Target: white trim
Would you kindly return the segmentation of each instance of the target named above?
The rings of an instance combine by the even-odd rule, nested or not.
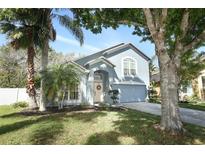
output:
[[[120,49],[121,48],[122,48],[127,45],[129,45],[129,43],[125,44],[123,44],[121,45],[111,49],[104,52],[103,55],[108,54],[115,52],[115,51]]]
[[[82,70],[84,70],[81,72],[89,73],[89,70],[88,70],[80,65],[73,61],[68,61],[67,64],[71,63],[71,64],[75,65]]]
[[[108,54],[109,54],[119,51],[120,49],[127,48],[127,47],[131,49],[135,52],[140,56],[146,60],[146,61],[150,61],[150,58],[141,51],[131,43],[126,43],[128,44],[123,44],[115,48],[113,48],[109,50],[107,50],[107,51],[103,53],[103,55]]]
[[[96,59],[92,59],[94,60],[89,61],[83,65],[86,66],[88,64],[94,64],[99,62],[102,61],[111,66],[111,67],[115,67],[115,65],[108,61],[105,57],[102,56]]]
[[[68,93],[68,99],[66,100],[64,100],[64,105],[77,105],[81,103],[82,99],[81,96],[82,98],[82,94],[81,83],[82,85],[81,81],[78,85],[78,99],[74,100],[76,99],[71,100],[70,97],[70,88],[69,86]]]
[[[118,85],[140,85],[147,86],[143,83],[133,82],[115,82],[111,84]]]
[[[129,77],[134,77],[138,75],[138,70],[137,66],[138,68],[137,60],[135,58],[128,56],[124,57],[123,57],[121,61],[121,67],[122,65],[121,70],[122,77]],[[125,76],[124,73],[124,60],[126,59],[130,59],[134,60],[135,64],[136,75],[135,76],[133,75],[127,75]]]

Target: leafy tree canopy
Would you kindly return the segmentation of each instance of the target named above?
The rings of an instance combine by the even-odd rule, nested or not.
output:
[[[20,87],[18,88],[25,87],[26,79],[26,60],[25,55],[26,55],[25,51],[21,50],[17,52],[12,48],[9,46],[4,46],[0,47],[0,87],[5,88],[9,87],[12,88]]]
[[[185,47],[185,50],[195,49],[199,47],[204,45],[204,41],[205,37],[204,38],[205,13],[205,9],[168,9],[167,13],[167,17],[165,21],[162,21],[161,16],[162,18],[162,9],[151,9],[153,17],[153,21],[161,21],[165,23],[165,38],[166,50],[171,53],[175,51],[175,47],[179,40],[180,39]],[[149,41],[154,42],[153,38],[147,25],[145,15],[142,9],[114,9],[71,9],[78,20],[76,22],[88,29],[89,29],[94,33],[99,33],[103,30],[101,29],[111,27],[115,29],[119,27],[119,25],[125,25],[134,27],[133,34],[134,35],[142,36],[142,41],[151,40]],[[189,19],[187,25],[183,25],[185,16],[189,12]],[[160,31],[160,25],[156,22],[155,25],[157,29],[155,30]]]

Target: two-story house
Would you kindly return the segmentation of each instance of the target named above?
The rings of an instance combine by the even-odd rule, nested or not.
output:
[[[116,89],[120,91],[119,97],[119,101],[122,103],[140,102],[145,100],[147,97],[147,90],[150,82],[149,75],[149,58],[132,44],[126,44],[122,43],[117,45],[98,52],[82,58],[78,59],[72,63],[78,67],[83,73],[81,77],[80,84],[73,87],[69,89],[65,103],[65,105],[73,104],[86,103],[92,105],[96,103],[106,102],[107,103],[111,102],[111,98],[107,91]]]

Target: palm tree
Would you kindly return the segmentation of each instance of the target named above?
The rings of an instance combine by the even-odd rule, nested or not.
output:
[[[60,15],[58,9],[41,9],[42,11],[42,18],[43,18],[45,22],[40,23],[43,25],[40,27],[45,27],[45,32],[43,44],[43,49],[41,55],[41,84],[40,103],[39,110],[41,111],[45,111],[46,109],[45,105],[46,103],[46,93],[45,95],[46,87],[46,81],[47,79],[43,77],[43,76],[47,69],[48,62],[48,58],[49,40],[50,40],[54,41],[56,37],[56,32],[53,26],[53,20],[56,19],[59,21],[60,25],[64,26],[67,30],[69,30],[80,43],[80,45],[82,45],[84,41],[84,38],[82,29],[78,26],[76,26],[73,19],[67,15]]]
[[[34,75],[35,71],[34,69],[34,65],[35,47],[41,46],[41,40],[42,28],[38,25],[40,12],[39,9],[1,9],[0,12],[0,27],[1,33],[6,34],[13,48],[18,49],[20,48],[27,49],[27,86],[26,84],[27,92],[30,98],[29,105],[32,109],[33,108],[37,107],[36,94],[34,79]]]
[[[36,93],[34,83],[34,65],[35,47],[39,47],[42,49],[41,66],[42,77],[44,72],[45,72],[47,68],[48,62],[48,58],[49,40],[55,41],[56,37],[56,32],[52,24],[52,19],[57,19],[61,25],[68,29],[75,37],[80,43],[82,45],[84,40],[83,33],[80,27],[75,25],[73,19],[66,15],[62,15],[58,14],[58,9],[48,9],[2,9],[0,12],[0,24],[1,32],[7,35],[12,45],[15,49],[23,48],[27,48],[27,56],[28,56],[27,60],[28,66],[27,71],[28,69],[27,82],[27,91],[31,99],[30,105],[35,107],[37,106],[36,97]],[[45,78],[42,78],[41,83],[41,93],[40,110],[43,111],[45,110],[45,105],[46,101],[45,94]]]
[[[79,79],[80,75],[78,70],[77,72],[77,68],[71,64],[61,64],[59,65],[55,65],[48,69],[47,70],[44,74],[43,76],[45,83],[45,94],[46,98],[48,98],[50,102],[54,103],[56,98],[60,109],[61,107],[62,109],[62,103],[64,100],[65,93],[68,91],[68,87],[70,87],[79,83]]]

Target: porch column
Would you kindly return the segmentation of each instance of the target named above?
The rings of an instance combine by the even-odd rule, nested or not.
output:
[[[93,90],[94,86],[94,72],[95,71],[91,70],[88,75],[87,88],[87,100],[90,105],[94,105],[94,88]]]

